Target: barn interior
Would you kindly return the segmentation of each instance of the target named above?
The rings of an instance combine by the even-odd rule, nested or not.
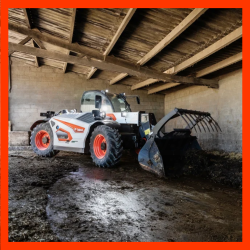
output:
[[[146,9],[138,8],[85,8],[9,8],[9,180],[9,241],[47,241],[122,242],[135,241],[139,242],[200,241],[242,241],[242,9],[230,8],[150,8]],[[222,131],[211,130],[205,133],[199,129],[191,131],[197,138],[205,153],[189,157],[183,167],[162,178],[140,168],[135,152],[125,150],[119,164],[112,168],[100,168],[94,165],[89,155],[71,152],[61,152],[53,158],[40,158],[31,149],[30,142],[31,128],[34,122],[42,119],[40,112],[80,109],[82,93],[90,90],[106,90],[110,93],[123,93],[140,96],[140,105],[133,99],[128,100],[133,112],[143,111],[154,114],[157,122],[175,108],[209,112],[218,123]],[[165,132],[184,124],[173,120],[164,127]]]

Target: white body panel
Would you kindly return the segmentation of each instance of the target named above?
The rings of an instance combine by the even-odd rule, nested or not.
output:
[[[89,132],[90,126],[95,122],[91,123],[87,123],[76,119],[77,117],[81,116],[85,113],[78,113],[76,117],[76,118],[68,118],[66,117],[67,115],[66,114],[53,117],[50,121],[50,125],[51,125],[51,121],[55,122],[55,126],[51,126],[53,132],[54,140],[54,146],[55,148],[59,147],[74,148],[79,148],[84,149],[85,147],[85,142]],[[72,140],[68,141],[60,141],[56,133],[58,130],[58,126],[64,130],[70,133],[72,137]],[[83,133],[78,133],[74,131],[75,130],[62,122],[65,122],[82,127],[84,128],[84,129]]]
[[[116,117],[116,121],[121,124],[134,124],[139,125],[139,117],[138,119],[139,112],[127,112],[125,117],[122,117],[122,113],[120,112],[113,112],[114,116]]]
[[[85,147],[86,139],[89,133],[91,125],[97,122],[101,122],[103,120],[95,120],[92,118],[94,122],[86,122],[76,119],[88,113],[91,118],[92,114],[88,112],[86,113],[72,113],[64,114],[52,117],[49,122],[53,132],[54,142],[54,148],[60,150],[80,152],[84,152],[83,151]],[[139,112],[127,112],[124,118],[120,112],[107,113],[109,114],[113,114],[117,120],[114,120],[120,124],[134,124],[139,125],[139,120],[138,118]],[[67,136],[67,140],[59,140],[63,138],[61,138],[58,134],[62,134],[66,135],[70,134],[72,138]],[[77,132],[77,126],[80,127]],[[84,127],[84,131],[80,130]]]

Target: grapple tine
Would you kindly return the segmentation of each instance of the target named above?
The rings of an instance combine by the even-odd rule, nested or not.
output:
[[[214,122],[214,121],[211,116],[208,116],[208,117],[211,121],[211,122],[214,126],[217,132],[218,132],[218,129],[215,123]]]
[[[196,118],[197,123],[200,122],[201,122],[201,124],[205,132],[206,132],[204,125],[203,127],[201,116],[195,115],[194,115]]]
[[[216,127],[214,125],[211,119],[210,120],[208,116],[206,116],[206,119],[208,123],[211,127],[213,130],[214,131],[215,131],[214,129],[215,127],[216,131],[218,131]]]
[[[206,115],[202,116],[201,122],[203,122],[206,126],[209,132],[211,132],[208,125],[207,124],[205,120],[204,122],[205,116]]]
[[[190,130],[193,128],[191,126],[190,128],[190,123],[187,122],[185,118],[184,118],[180,112],[177,113],[183,118],[183,119],[186,123]]]
[[[222,132],[222,131],[218,123],[214,120],[212,116],[209,117],[214,121],[214,122],[221,132]]]
[[[184,116],[187,117],[187,118],[193,126],[192,128],[194,128],[197,134],[197,131],[195,127],[195,123],[194,125],[191,119],[190,121],[190,119],[187,115],[187,114],[184,113]]]
[[[200,122],[198,122],[193,118],[192,114],[187,114],[193,119],[195,123],[194,127],[195,126],[197,125],[200,131],[201,132],[202,132],[200,127],[198,123]]]

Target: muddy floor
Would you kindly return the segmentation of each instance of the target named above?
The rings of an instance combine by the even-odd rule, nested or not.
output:
[[[40,158],[30,151],[9,151],[9,241],[96,241],[101,242],[106,241],[110,242],[115,241],[145,241],[149,242],[162,241],[242,241],[242,214],[241,189],[218,184],[204,178],[195,176],[184,176],[176,178],[161,179],[141,169],[136,159],[127,152],[123,157],[120,163],[116,168],[108,169],[99,168],[94,166],[89,156],[72,153],[60,153],[55,157],[51,159]]]

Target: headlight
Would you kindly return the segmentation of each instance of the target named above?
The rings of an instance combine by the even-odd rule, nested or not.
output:
[[[106,116],[106,112],[102,111],[101,113],[100,111],[100,117],[104,119]]]

